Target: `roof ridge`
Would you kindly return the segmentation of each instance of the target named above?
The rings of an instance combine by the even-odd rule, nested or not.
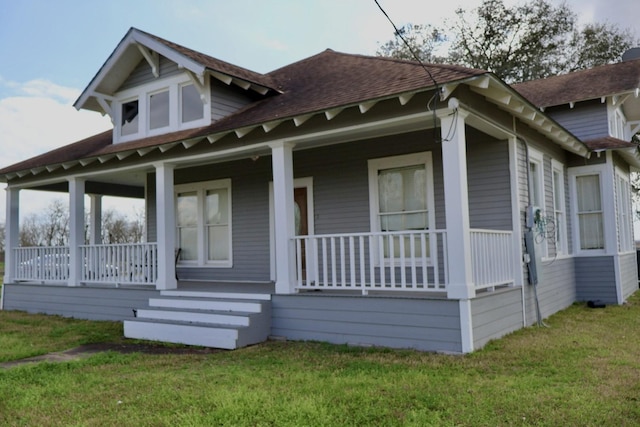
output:
[[[426,63],[413,60],[409,60],[390,57],[352,53],[338,51],[328,48],[318,53],[289,64],[283,66],[268,73],[267,75],[271,75],[295,65],[303,64],[325,54],[333,54],[346,57],[357,58],[368,60],[390,62],[399,64],[412,65],[419,67],[435,68],[436,69],[461,71],[461,70],[477,72],[489,73],[489,71],[476,68],[471,68],[459,65],[453,64]]]

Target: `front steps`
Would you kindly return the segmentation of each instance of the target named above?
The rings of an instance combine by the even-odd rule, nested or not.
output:
[[[235,349],[265,341],[270,334],[271,324],[271,294],[172,290],[174,291],[161,291],[160,297],[149,299],[149,308],[137,310],[137,320],[125,320],[124,325],[124,337],[130,338],[227,349]]]

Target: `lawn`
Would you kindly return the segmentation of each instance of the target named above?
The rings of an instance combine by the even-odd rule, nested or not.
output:
[[[165,426],[181,425],[312,426],[372,425],[391,426],[479,426],[513,425],[558,426],[611,426],[640,425],[640,298],[634,296],[627,305],[594,310],[577,304],[547,320],[549,328],[527,328],[488,345],[485,349],[463,357],[406,351],[338,346],[316,343],[271,342],[231,352],[226,351],[210,354],[165,355],[102,353],[75,362],[30,364],[0,371],[0,425]],[[121,325],[107,322],[89,322],[0,311],[0,340],[10,337],[9,348],[0,343],[1,359],[24,357],[24,348],[33,347],[32,353],[65,349],[80,343],[121,340]]]

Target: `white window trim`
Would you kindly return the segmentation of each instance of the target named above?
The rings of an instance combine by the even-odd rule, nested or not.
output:
[[[208,181],[176,185],[174,188],[174,197],[176,201],[176,218],[178,218],[177,207],[178,194],[186,192],[197,192],[197,237],[198,259],[195,261],[179,261],[179,267],[198,267],[229,268],[233,267],[233,236],[232,225],[233,219],[231,179],[222,179],[220,180]],[[228,207],[229,227],[228,225],[229,256],[229,260],[217,261],[208,260],[207,247],[207,234],[204,209],[205,205],[205,194],[207,190],[223,189],[227,189],[229,198]],[[176,219],[176,236],[177,242],[179,242],[178,230]]]
[[[609,240],[608,235],[610,232],[608,224],[609,211],[606,207],[609,193],[605,191],[605,186],[606,164],[593,165],[569,168],[568,173],[569,179],[571,207],[573,252],[577,256],[585,256],[606,255],[609,248]],[[576,182],[577,177],[587,175],[599,175],[601,201],[603,216],[604,249],[581,249],[580,234],[578,214],[578,206]]]
[[[529,200],[532,205],[534,215],[537,210],[540,210],[542,216],[547,216],[546,208],[545,177],[544,158],[543,153],[533,148],[529,148],[529,164],[527,164],[529,180],[528,184]],[[541,251],[540,256],[542,260],[548,258],[548,243],[546,242],[546,238],[542,241],[538,241],[537,231],[534,226],[535,241],[540,243],[536,245]],[[533,193],[534,183],[536,183],[539,190],[539,200],[533,200]],[[531,162],[537,166],[537,176],[531,176],[530,169]]]
[[[380,170],[405,167],[417,165],[424,165],[425,167],[427,202],[429,230],[435,230],[435,207],[432,152],[421,152],[402,155],[372,159],[368,160],[369,193],[370,211],[370,228],[371,232],[381,232],[378,216],[379,211],[378,188],[378,174]],[[378,268],[381,264],[378,255],[379,251],[374,249],[375,259],[373,261]],[[436,250],[435,244],[437,239],[430,239],[430,251]],[[431,257],[427,257],[428,266],[432,264]],[[391,263],[386,258],[384,264]],[[399,260],[395,260],[394,265],[398,265]],[[407,257],[407,261],[411,260]]]
[[[616,166],[614,175],[615,179],[616,203],[616,219],[618,243],[618,251],[621,253],[628,253],[635,252],[635,244],[632,213],[631,206],[631,192],[629,175]],[[626,195],[628,196],[626,202],[626,209],[621,199],[618,184],[619,180],[622,180],[627,189]],[[622,223],[623,218],[621,213],[622,209],[626,210],[626,224]],[[625,240],[624,234],[628,235]]]
[[[210,112],[211,97],[209,79],[205,81],[204,90],[205,96],[201,98],[203,105],[203,118],[183,123],[181,119],[182,111],[180,90],[182,86],[194,84],[187,74],[155,80],[152,82],[121,91],[115,94],[115,98],[113,102],[114,122],[114,130],[113,134],[114,144],[126,142],[143,138],[211,124],[211,116]],[[149,123],[150,95],[169,90],[169,100],[170,126],[150,130]],[[121,135],[122,104],[136,99],[138,100],[139,122],[138,132],[130,135]]]
[[[552,167],[551,178],[552,179],[553,213],[554,222],[557,222],[556,211],[556,202],[559,197],[562,203],[562,222],[560,230],[560,235],[561,242],[560,246],[556,240],[555,245],[556,257],[560,257],[568,255],[567,217],[567,213],[565,187],[565,176],[564,178],[565,168],[564,164],[552,158],[551,163]],[[561,194],[556,194],[556,190],[555,173],[557,172],[560,179],[560,186],[559,186]],[[558,224],[555,224],[557,230]]]

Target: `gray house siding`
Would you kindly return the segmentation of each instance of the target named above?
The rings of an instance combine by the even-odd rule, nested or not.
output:
[[[598,300],[611,304],[617,303],[617,296],[615,278],[615,273],[614,258],[611,256],[601,256],[599,257],[579,257],[575,258],[575,272],[576,276],[577,300],[581,301]]]
[[[156,220],[157,216],[156,201],[155,173],[149,173],[146,177],[145,195],[146,238],[147,242],[157,242],[157,227]]]
[[[125,320],[134,318],[133,310],[147,307],[149,298],[158,296],[160,292],[150,288],[146,289],[93,287],[76,287],[24,284],[4,284],[4,309],[24,311],[31,313],[39,313],[94,320]]]
[[[230,86],[223,83],[216,79],[211,78],[211,110],[212,120],[216,121],[238,110],[248,104],[252,102],[252,98],[248,96],[247,92],[235,86]]]
[[[339,344],[368,345],[398,348],[412,348],[425,351],[462,352],[458,301],[400,298],[305,295],[274,295],[272,299],[272,335],[294,340],[316,340]]]
[[[152,82],[157,79],[153,74],[150,66],[147,61],[143,59],[131,73],[117,91],[125,90],[140,85]],[[177,64],[162,56],[160,56],[159,64],[160,66],[159,78],[164,78],[177,75],[183,72],[179,69]]]
[[[620,281],[623,301],[625,300],[633,293],[638,290],[638,280],[637,257],[636,252],[619,255],[620,275]]]
[[[542,318],[545,318],[571,305],[576,299],[574,260],[573,258],[561,258],[542,262],[538,267],[539,281],[536,289]],[[535,293],[532,285],[525,284],[525,298],[526,316],[527,324],[534,324],[537,320]]]
[[[511,185],[509,163],[509,153],[507,141],[498,141],[485,137],[470,141],[467,146],[468,184],[470,223],[471,228],[478,228],[502,230],[512,230]]]
[[[572,110],[568,106],[554,109],[548,109],[547,113],[561,125],[571,132],[581,140],[588,140],[596,138],[608,136],[609,134],[608,126],[607,109],[606,105],[597,100],[595,101],[581,102],[576,104]]]
[[[523,326],[522,303],[522,288],[510,288],[492,293],[486,293],[479,296],[471,301],[471,306],[473,330],[474,348],[481,348],[490,340],[499,338],[522,327]]]

